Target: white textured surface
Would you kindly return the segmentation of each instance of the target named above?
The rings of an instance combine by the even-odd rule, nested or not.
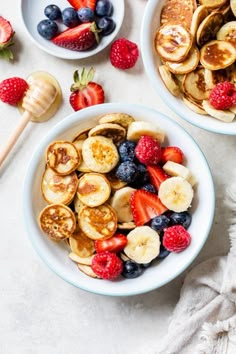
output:
[[[105,354],[155,354],[158,345],[166,331],[172,311],[179,297],[179,291],[183,280],[184,274],[162,288],[143,295],[126,298],[111,298],[91,294],[73,287],[63,281],[50,271],[38,257],[28,240],[22,220],[21,191],[27,163],[38,141],[46,134],[49,129],[72,111],[68,102],[69,92],[73,71],[79,67],[93,65],[96,69],[96,80],[104,86],[107,102],[115,102],[140,103],[156,109],[168,115],[178,122],[190,132],[202,149],[213,172],[216,192],[216,212],[214,224],[209,239],[199,256],[191,266],[214,255],[224,254],[228,251],[226,214],[223,203],[223,199],[228,178],[235,163],[236,153],[236,142],[235,137],[219,135],[207,132],[192,126],[178,117],[169,110],[154,91],[145,74],[141,58],[133,69],[123,72],[112,67],[108,61],[109,48],[97,56],[81,61],[67,61],[54,58],[40,50],[30,42],[21,22],[16,1],[14,8],[9,0],[1,3],[1,15],[9,19],[13,25],[16,32],[14,52],[16,60],[12,63],[1,61],[0,80],[13,76],[27,77],[32,71],[43,70],[48,71],[56,77],[62,86],[64,99],[63,106],[55,117],[46,123],[40,124],[30,124],[23,133],[0,172],[0,206],[1,214],[0,233],[1,237],[0,258],[0,354],[90,354],[94,353]],[[146,0],[125,0],[126,10],[125,21],[119,34],[140,44],[140,34],[141,16],[146,5]],[[17,109],[0,103],[0,149],[20,118]]]

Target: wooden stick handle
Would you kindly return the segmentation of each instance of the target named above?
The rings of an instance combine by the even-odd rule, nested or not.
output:
[[[21,119],[19,123],[14,131],[10,136],[5,146],[1,152],[0,153],[0,166],[4,161],[7,156],[13,147],[17,140],[28,123],[32,117],[32,116],[29,112],[25,111],[23,114]]]

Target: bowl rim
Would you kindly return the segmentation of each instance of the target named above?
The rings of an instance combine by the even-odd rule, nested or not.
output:
[[[43,262],[47,265],[50,270],[56,274],[62,279],[68,283],[78,288],[99,295],[114,296],[131,296],[143,294],[159,288],[165,285],[184,272],[197,257],[204,245],[209,235],[213,222],[215,211],[215,189],[212,174],[209,165],[203,152],[192,136],[179,124],[164,114],[154,109],[144,106],[144,105],[124,103],[107,103],[99,105],[101,110],[107,112],[99,112],[97,106],[93,106],[86,108],[81,111],[72,113],[54,126],[41,140],[35,149],[27,166],[22,191],[22,213],[24,224],[28,237],[36,252]],[[209,211],[207,228],[206,228],[204,237],[189,261],[185,263],[183,267],[161,282],[160,281],[157,285],[155,281],[152,285],[141,290],[119,293],[107,291],[104,291],[102,286],[99,290],[93,290],[88,286],[82,286],[77,283],[70,280],[64,275],[57,271],[57,267],[50,263],[38,246],[34,234],[35,233],[32,216],[33,214],[31,206],[31,188],[33,184],[34,174],[46,145],[52,140],[52,137],[61,133],[68,127],[68,122],[72,124],[84,119],[83,115],[92,115],[96,116],[107,113],[109,111],[113,112],[120,109],[120,113],[133,108],[146,112],[149,111],[154,114],[158,114],[175,125],[182,130],[185,135],[186,133],[196,147],[203,159],[203,161],[208,171],[209,179],[211,183],[208,188],[209,198],[211,198],[213,207]]]

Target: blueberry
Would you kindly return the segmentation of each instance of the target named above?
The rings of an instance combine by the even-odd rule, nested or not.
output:
[[[59,7],[56,5],[53,4],[46,6],[44,10],[44,12],[45,16],[49,18],[49,19],[53,21],[53,20],[57,20],[61,18],[61,11]]]
[[[94,12],[91,8],[85,7],[84,8],[80,8],[77,12],[78,16],[80,21],[84,23],[93,21],[94,19]]]
[[[145,190],[152,193],[157,193],[157,192],[154,186],[150,183],[143,185],[141,189]]]
[[[136,143],[132,141],[126,140],[120,144],[118,148],[119,155],[122,162],[127,161],[133,161],[135,160],[135,156],[134,152],[136,145]],[[103,20],[103,17],[102,19],[99,20]]]
[[[144,270],[142,266],[142,265],[139,264],[131,260],[127,260],[129,261],[124,262],[122,274],[124,277],[130,279],[138,277],[142,274]]]
[[[151,228],[155,230],[155,231],[159,231],[163,230],[163,229],[168,227],[170,223],[170,219],[165,215],[159,215],[152,219],[151,224],[150,223]]]
[[[95,12],[97,16],[101,17],[106,16],[111,16],[113,11],[113,7],[112,3],[108,0],[98,0],[96,4]]]
[[[57,22],[52,21],[48,19],[46,19],[41,21],[40,21],[37,26],[37,30],[40,35],[44,38],[49,40],[53,38],[57,33],[58,31],[58,27],[56,23]]]
[[[116,26],[116,25],[112,18],[110,18],[105,16],[101,18],[97,21],[97,24],[98,28],[102,30],[101,34],[104,36],[111,34],[114,30]]]
[[[122,181],[127,182],[125,183],[130,183],[135,180],[138,174],[138,169],[135,163],[134,163],[130,161],[124,161],[126,162],[122,162],[118,167],[116,171],[116,177]]]
[[[171,252],[167,250],[163,245],[162,243],[160,247],[160,252],[157,258],[158,259],[163,259],[167,257],[170,253]]]
[[[150,180],[149,175],[145,166],[146,165],[138,164],[137,163],[138,174],[135,179],[132,183],[132,187],[135,188],[139,189],[143,187],[142,186],[148,183],[150,183]]]
[[[192,217],[190,213],[186,211],[182,212],[175,212],[170,215],[170,217],[171,225],[175,225],[179,224],[183,226],[186,230],[190,225],[192,220]]]
[[[74,8],[70,7],[66,7],[62,12],[62,21],[64,25],[70,28],[76,27],[80,23],[77,12]]]

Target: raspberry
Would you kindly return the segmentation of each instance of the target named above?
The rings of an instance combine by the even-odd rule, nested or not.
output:
[[[191,241],[191,237],[190,235],[185,228],[181,225],[176,225],[169,227],[164,230],[163,245],[166,249],[172,252],[180,252],[187,248],[189,245]]]
[[[149,136],[145,135],[143,135],[139,140],[135,149],[135,154],[138,160],[142,163],[146,165],[153,164],[158,164],[160,161],[162,157],[162,150],[160,145],[156,140]]]
[[[28,88],[28,84],[24,79],[17,77],[13,77],[3,80],[0,84],[0,100],[1,100],[6,103],[12,105],[16,105],[22,98],[25,92]]]
[[[119,276],[121,273],[123,269],[123,263],[119,257],[114,253],[112,253],[108,251],[97,253],[93,258],[91,267],[95,274],[104,279],[113,279]]]
[[[112,65],[117,68],[125,70],[126,69],[132,68],[135,64],[139,56],[139,53],[138,46],[134,43],[130,41],[125,38],[121,38],[113,42],[110,52],[110,60]]]
[[[215,108],[217,109],[224,110],[229,108],[236,104],[236,88],[234,84],[226,81],[225,82],[219,83],[214,87],[210,94],[209,100],[211,105]]]

